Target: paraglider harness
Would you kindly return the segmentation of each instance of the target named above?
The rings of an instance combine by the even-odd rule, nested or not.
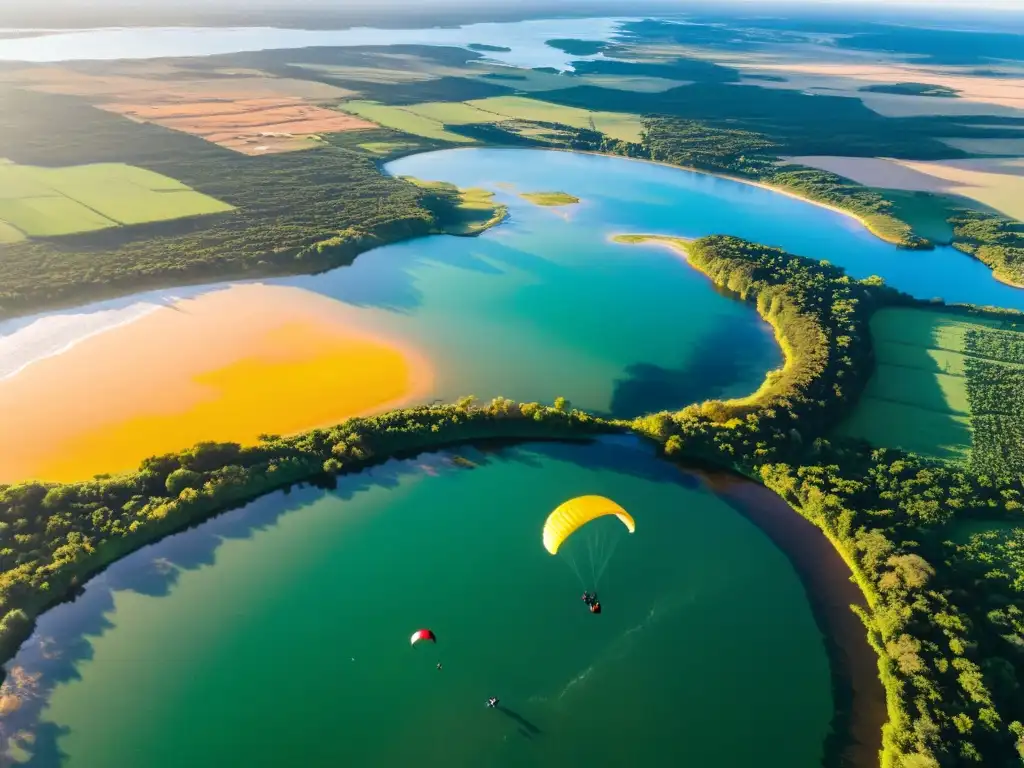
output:
[[[597,596],[596,592],[592,594],[585,591],[582,597],[583,602],[587,605],[591,613],[597,614],[601,614],[601,606]]]

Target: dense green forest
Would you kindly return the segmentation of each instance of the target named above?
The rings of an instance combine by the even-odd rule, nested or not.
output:
[[[957,98],[959,92],[955,89],[945,86],[927,83],[905,82],[895,83],[875,84],[859,88],[861,92],[878,93],[884,93],[904,95],[915,95],[942,98]]]
[[[990,267],[997,277],[1013,284],[1024,286],[1024,223],[991,214],[974,211],[962,211],[951,219],[954,226],[954,247],[972,255]]]
[[[475,406],[469,397],[453,405],[421,407],[387,413],[376,417],[351,419],[333,428],[316,430],[286,439],[267,435],[256,446],[242,447],[236,444],[202,443],[183,453],[153,457],[144,461],[137,472],[72,484],[29,482],[0,488],[0,662],[10,657],[29,634],[35,617],[45,608],[72,595],[87,577],[128,552],[223,510],[278,488],[309,480],[330,483],[330,477],[396,456],[453,443],[492,438],[529,439],[579,439],[611,427],[582,413],[568,410],[564,398],[556,399],[554,407],[497,399],[484,406]]]

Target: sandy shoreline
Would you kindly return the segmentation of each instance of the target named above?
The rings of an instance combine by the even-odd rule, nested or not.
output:
[[[288,435],[400,407],[425,398],[434,384],[431,362],[404,341],[379,334],[351,306],[296,288],[246,283],[186,299],[91,336],[61,352],[42,358],[0,383],[0,412],[7,428],[0,435],[0,483],[34,478],[65,481],[85,479],[95,474],[133,470],[147,456],[183,450],[203,440],[255,443],[260,434]]]
[[[1005,216],[1020,221],[1024,220],[1024,161],[1019,158],[977,158],[965,160],[923,161],[900,160],[889,158],[863,158],[821,155],[783,157],[784,161],[800,164],[837,174],[867,187],[920,192],[964,198],[966,206],[976,207],[972,202],[996,211]]]
[[[823,208],[855,220],[861,224],[866,230],[879,239],[894,245],[900,245],[901,241],[887,237],[873,229],[865,218],[851,211],[820,201],[815,200],[801,195],[788,189],[733,175],[685,166],[643,158],[623,157],[623,159],[692,172],[736,182],[770,191],[797,200]],[[622,157],[617,155],[611,155],[599,152],[564,149],[553,150],[558,151],[592,155],[604,157]]]

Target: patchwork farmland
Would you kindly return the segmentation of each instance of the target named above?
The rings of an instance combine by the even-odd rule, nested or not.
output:
[[[148,223],[232,211],[232,206],[200,193],[169,177],[130,165],[109,163],[58,168],[45,168],[0,162],[0,242],[14,242],[27,238],[60,236],[100,230],[118,226]]]
[[[985,314],[965,314],[921,309],[893,308],[878,311],[870,323],[878,366],[857,409],[838,431],[845,435],[864,439],[874,445],[910,450],[925,456],[971,465],[981,471],[992,471],[1000,467],[1018,465],[1024,452],[1024,431],[1021,424],[1024,400],[1024,322]]]

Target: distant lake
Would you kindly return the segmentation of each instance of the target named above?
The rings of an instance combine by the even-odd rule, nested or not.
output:
[[[33,737],[14,753],[38,768],[140,766],[151,768],[395,766],[714,766],[718,768],[818,768],[833,711],[828,660],[803,587],[785,554],[699,477],[662,462],[633,440],[613,438],[590,445],[533,444],[514,448],[458,451],[477,468],[453,465],[451,453],[429,454],[340,478],[337,489],[276,493],[128,556],[89,583],[81,597],[42,616],[36,632],[10,665],[26,683],[26,705],[5,723]],[[583,493],[602,493],[620,502],[636,519],[636,534],[621,534],[598,589],[604,612],[591,616],[579,599],[583,586],[564,557],[548,555],[540,541],[544,518],[560,502]],[[436,632],[438,643],[410,647],[410,634],[424,626]],[[501,698],[499,710],[483,706],[489,695]]]
[[[260,27],[178,27],[158,28],[136,27],[95,29],[39,33],[30,37],[0,38],[0,60],[35,62],[132,59],[203,56],[260,50],[387,45],[425,45],[465,47],[473,43],[512,49],[508,51],[486,51],[489,60],[520,67],[552,67],[559,70],[572,70],[571,61],[595,57],[573,56],[545,44],[550,39],[579,38],[589,40],[611,40],[626,19],[608,18],[583,19],[548,19],[501,23],[479,23],[450,28],[394,29],[355,28],[338,30],[309,30]],[[19,30],[0,30],[15,33]]]

